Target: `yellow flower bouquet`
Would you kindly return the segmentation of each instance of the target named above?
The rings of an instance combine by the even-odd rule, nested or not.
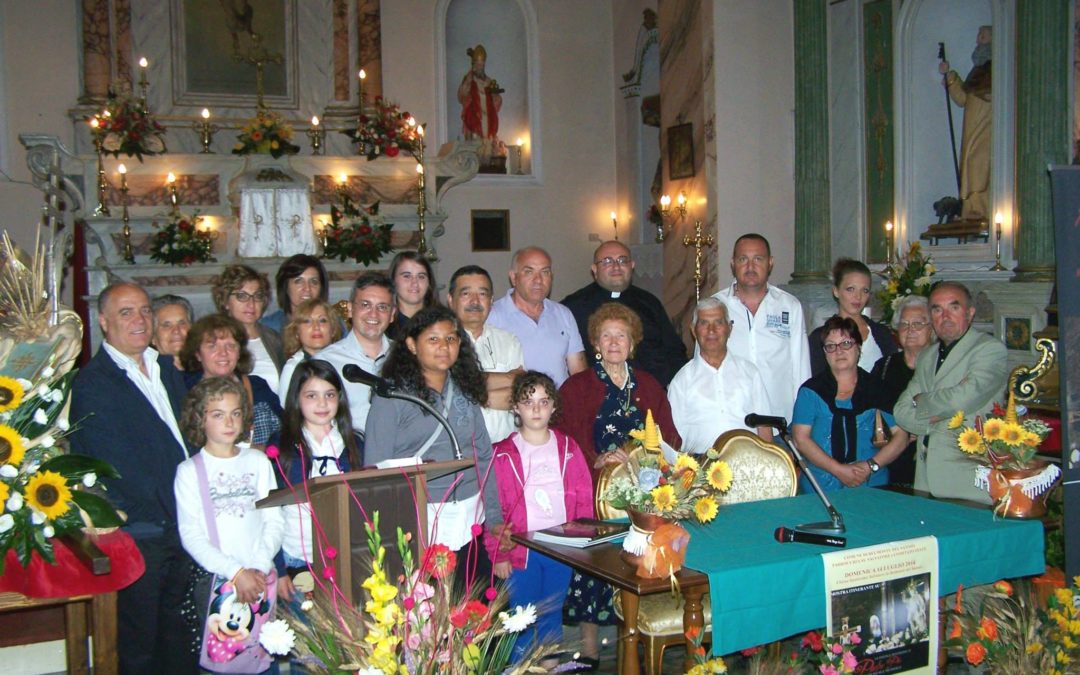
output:
[[[291,143],[293,136],[293,128],[278,114],[267,109],[260,109],[257,113],[256,118],[242,128],[232,152],[237,155],[258,154],[269,154],[278,159],[283,155],[290,155],[297,154],[300,150],[299,146]]]

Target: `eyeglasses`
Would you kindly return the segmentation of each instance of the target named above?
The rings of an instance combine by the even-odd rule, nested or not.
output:
[[[844,340],[838,343],[824,343],[823,348],[826,353],[833,353],[838,350],[845,351],[852,349],[855,345],[855,341],[848,339],[850,340]]]
[[[545,410],[551,407],[552,403],[551,399],[547,398],[536,400],[528,399],[522,401],[518,404],[524,407],[534,409],[538,408]]]
[[[391,305],[386,303],[373,303],[366,300],[362,300],[358,302],[354,302],[354,305],[362,312],[373,310],[380,314],[389,314],[392,309]]]
[[[616,258],[608,256],[596,261],[597,264],[603,267],[609,267],[617,264],[621,266],[628,266],[632,259],[628,256],[620,256]]]
[[[237,291],[230,294],[241,303],[247,303],[253,301],[260,303],[265,303],[267,299],[267,295],[261,292],[251,294],[244,291]]]
[[[912,322],[906,321],[902,321],[898,323],[898,331],[904,331],[908,330],[917,331],[921,331],[927,328],[929,324],[924,321],[916,321]]]

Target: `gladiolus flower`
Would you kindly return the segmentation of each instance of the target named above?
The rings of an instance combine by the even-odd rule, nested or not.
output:
[[[1009,582],[1005,580],[1000,580],[993,585],[994,590],[1004,594],[1011,597],[1014,591],[1013,588]]]

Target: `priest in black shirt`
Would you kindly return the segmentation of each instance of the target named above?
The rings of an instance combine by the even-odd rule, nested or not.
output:
[[[632,285],[634,265],[630,250],[619,241],[606,241],[596,249],[591,268],[595,281],[567,296],[561,301],[574,315],[584,344],[589,345],[587,325],[589,317],[601,304],[614,301],[626,305],[639,315],[644,329],[644,337],[630,362],[654,376],[665,388],[676,373],[687,361],[685,347],[659,299],[649,292]]]

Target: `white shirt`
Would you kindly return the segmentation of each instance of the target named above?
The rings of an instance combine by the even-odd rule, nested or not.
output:
[[[728,352],[719,368],[714,368],[698,353],[676,373],[669,385],[667,392],[676,429],[683,440],[683,449],[697,454],[706,451],[722,433],[734,429],[757,430],[745,425],[744,418],[748,413],[761,413],[771,410],[764,382],[757,367],[748,361]]]
[[[728,352],[753,363],[758,369],[764,382],[771,407],[769,414],[790,420],[799,387],[811,376],[809,350],[803,310],[800,301],[794,296],[770,284],[755,314],[750,311],[735,292],[736,282],[712,296],[726,303],[730,319],[735,322],[727,346]]]
[[[472,340],[481,368],[485,372],[505,373],[524,366],[523,350],[517,337],[507,331],[486,324],[479,338],[474,337],[467,329],[466,332]],[[482,407],[482,413],[490,439],[493,444],[506,438],[515,430],[513,411]]]
[[[858,366],[867,372],[871,372],[877,362],[883,355],[882,350],[874,338],[872,331],[868,331],[868,334],[861,347],[861,352]]]
[[[352,420],[353,428],[360,431],[365,429],[368,412],[370,407],[371,389],[366,385],[351,382],[345,379],[342,373],[344,366],[351,363],[359,365],[363,370],[376,375],[380,374],[392,342],[384,334],[381,338],[380,353],[373,359],[366,354],[354,331],[350,331],[343,339],[320,352],[319,357],[334,366],[342,380],[348,398]]]
[[[281,547],[283,552],[293,558],[313,562],[311,509],[308,502],[282,506],[284,521],[284,533]],[[310,458],[305,458],[304,462],[310,462],[308,469],[309,479],[341,474],[336,460],[344,451],[344,441],[335,424],[322,442],[316,442],[306,429],[302,430],[305,445],[310,454]],[[294,485],[293,489],[301,495],[304,491],[304,485]],[[321,457],[329,457],[333,460],[324,462],[314,460]]]
[[[144,375],[137,362],[115,348],[106,341],[102,343],[105,351],[135,385],[148,401],[162,420],[167,425],[182,449],[188,447],[179,429],[168,394],[161,379],[160,367],[157,360],[159,355],[157,351],[150,347],[143,352],[142,357],[147,375]],[[186,449],[183,458],[187,460]]]
[[[208,479],[208,484],[219,541],[216,548],[210,543],[197,472],[192,457],[178,466],[174,486],[178,517],[178,527],[184,549],[206,570],[230,579],[242,568],[256,569],[265,573],[274,568],[273,558],[281,547],[283,532],[283,519],[280,507],[256,509],[254,505],[276,487],[274,471],[270,461],[262,451],[249,448],[240,448],[239,454],[229,458],[218,458],[201,449]]]
[[[261,338],[248,338],[247,347],[251,355],[254,363],[251,375],[260,377],[267,382],[268,385],[274,393],[278,393],[280,375],[274,363],[262,342]]]

